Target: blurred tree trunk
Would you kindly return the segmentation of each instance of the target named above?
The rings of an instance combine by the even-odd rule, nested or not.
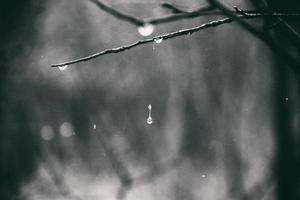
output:
[[[277,155],[275,176],[277,180],[277,200],[283,200],[288,199],[293,200],[300,199],[299,190],[299,156],[297,154],[299,143],[298,139],[299,131],[299,127],[295,126],[295,120],[299,120],[299,108],[298,104],[300,99],[299,98],[299,76],[291,71],[289,69],[284,60],[277,56],[274,60],[274,68],[273,72],[274,80],[274,124],[276,148],[276,156]],[[300,38],[294,33],[299,31],[300,26],[299,22],[295,22],[287,24],[285,22],[281,22],[270,32],[271,36],[277,41],[279,41],[286,49],[286,50],[295,56],[299,60],[299,51]],[[268,0],[266,1],[253,1],[256,2],[260,2],[261,7],[268,6],[272,10],[283,12],[299,13],[300,9],[300,3],[296,0],[289,0],[285,1],[273,0]]]
[[[29,125],[29,118],[26,106],[21,102],[10,103],[10,93],[11,88],[9,75],[16,72],[18,68],[24,67],[26,63],[21,66],[16,65],[16,59],[25,52],[29,48],[33,46],[32,42],[35,35],[35,20],[37,15],[41,10],[40,1],[15,1],[5,0],[1,2],[0,11],[0,23],[1,27],[0,38],[0,199],[19,199],[18,194],[20,186],[26,178],[29,178],[35,168],[35,158],[37,145],[31,135]]]

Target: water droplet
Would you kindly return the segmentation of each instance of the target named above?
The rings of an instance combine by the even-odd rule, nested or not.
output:
[[[152,117],[148,117],[147,120],[147,124],[152,124],[153,122]]]
[[[138,29],[139,34],[143,36],[148,36],[152,34],[154,30],[154,26],[151,24],[147,23],[142,26],[139,26]]]
[[[152,124],[153,122],[153,120],[151,116],[151,111],[152,107],[150,103],[148,106],[149,112],[148,119],[147,117],[147,122],[148,124]]]
[[[290,99],[286,97],[285,100],[288,101]]]
[[[68,65],[65,65],[57,67],[60,68],[58,69],[62,71],[67,69]]]
[[[204,174],[201,175],[202,178],[206,178],[206,175]]]
[[[153,40],[156,41],[154,42],[158,44],[161,43],[163,40],[163,38],[157,38]]]
[[[96,124],[94,124],[93,127],[93,129],[96,129]]]

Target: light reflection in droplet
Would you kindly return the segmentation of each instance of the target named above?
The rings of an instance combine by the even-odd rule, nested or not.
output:
[[[95,123],[93,126],[93,129],[96,129],[97,127]]]
[[[143,36],[148,36],[152,34],[154,30],[154,26],[151,24],[144,24],[143,26],[139,26],[138,29],[139,34]]]
[[[59,68],[59,70],[63,71],[67,69],[68,65],[65,65],[57,67]]]
[[[75,133],[73,129],[73,127],[69,122],[65,122],[60,126],[59,130],[60,134],[64,137],[68,138],[74,135],[75,135]]]
[[[204,174],[201,175],[202,178],[206,178],[206,175]]]
[[[157,38],[153,40],[156,42],[154,43],[158,44],[162,42],[163,40],[163,38]]]
[[[153,121],[152,117],[148,117],[147,119],[147,123],[150,124],[154,123],[153,122]]]
[[[46,125],[42,127],[41,132],[41,136],[44,140],[48,141],[52,140],[54,136],[54,132],[53,128],[49,125]]]

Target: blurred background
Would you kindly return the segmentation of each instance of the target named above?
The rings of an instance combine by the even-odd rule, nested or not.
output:
[[[106,49],[132,43],[145,37],[139,34],[137,27],[112,16],[86,0],[6,1],[1,7],[1,65],[0,90],[1,94],[0,139],[0,199],[57,200],[82,199],[88,200],[139,199],[151,200],[180,199],[192,200],[197,199],[215,200],[228,199],[297,199],[299,192],[297,165],[299,167],[299,105],[299,78],[288,68],[283,60],[273,55],[267,46],[235,23],[223,25],[158,43],[149,43],[118,54],[112,54],[69,66],[65,69],[51,68],[51,64],[62,62],[81,57]],[[158,17],[169,13],[162,8],[159,0],[128,0],[124,1],[110,0],[105,3],[139,18]],[[149,37],[199,25],[222,17],[218,16],[207,16],[158,25]],[[188,0],[183,1],[169,1],[186,10],[194,10],[208,3],[205,1]],[[221,1],[229,7],[254,8],[250,1],[229,1]],[[283,46],[296,55],[300,52],[284,39],[292,38],[281,36]],[[148,104],[152,105],[151,115],[154,123],[147,124]],[[254,27],[262,27],[262,19],[250,21]],[[286,1],[283,8],[293,8],[293,1]],[[279,25],[273,33],[273,38],[282,33]]]

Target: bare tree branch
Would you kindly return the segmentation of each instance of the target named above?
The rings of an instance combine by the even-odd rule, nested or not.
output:
[[[224,12],[219,10],[214,10],[213,11],[214,7],[210,5],[202,7],[199,8],[194,11],[185,11],[169,3],[162,3],[162,6],[172,10],[174,14],[170,14],[159,17],[141,19],[130,15],[116,9],[98,0],[89,0],[98,6],[99,8],[108,13],[121,20],[126,21],[136,26],[141,26],[145,24],[150,24],[155,25],[176,21],[181,20],[185,20],[198,17],[212,15],[224,15]],[[243,11],[244,13],[253,14],[257,14],[262,13],[255,10],[246,10],[248,11]],[[232,10],[228,12],[236,13],[236,11]],[[272,12],[268,14],[272,16]],[[294,14],[290,14],[286,13],[290,16]],[[281,14],[284,16],[283,12]]]
[[[104,11],[108,13],[121,20],[126,21],[136,26],[141,26],[148,23],[155,25],[169,22],[187,19],[203,16],[210,15],[222,15],[222,12],[218,11],[210,11],[209,7],[206,6],[202,8],[200,8],[195,11],[187,12],[189,11],[184,11],[168,3],[163,3],[162,6],[171,9],[171,7],[174,14],[171,14],[155,18],[151,18],[141,19],[138,18],[125,13],[114,8],[100,1],[96,0],[89,0],[92,2],[99,8]]]
[[[179,8],[168,2],[165,2],[161,3],[161,5],[162,7],[170,10],[171,11],[173,12],[171,13],[187,13],[188,11],[183,10]]]
[[[216,0],[206,0],[213,6],[219,9],[224,12],[225,15],[231,18],[237,22],[239,24],[246,30],[252,34],[254,36],[262,41],[275,53],[281,58],[288,63],[291,68],[296,74],[300,74],[300,65],[299,61],[292,56],[283,48],[278,44],[273,41],[270,37],[263,32],[260,32],[244,21],[242,16],[248,18],[248,16],[255,16],[256,14],[247,13],[244,11],[237,8],[234,9],[240,14],[238,15],[234,14],[220,2]],[[282,16],[278,16],[274,15],[276,18]],[[270,15],[267,16],[270,17]]]
[[[178,31],[173,32],[147,39],[137,41],[137,42],[127,45],[105,50],[88,56],[72,60],[65,62],[54,64],[51,65],[51,67],[60,67],[90,60],[103,55],[117,53],[133,48],[140,45],[149,43],[153,42],[157,39],[161,39],[166,40],[184,35],[188,35],[199,31],[207,28],[214,27],[224,24],[233,22],[237,19],[243,18],[246,19],[259,18],[268,16],[273,17],[292,17],[292,18],[300,16],[300,14],[278,13],[249,13],[244,11],[244,15],[237,15],[234,17],[228,17],[202,24],[199,26],[187,29],[183,29]]]
[[[288,30],[290,30],[290,32],[294,34],[294,36],[298,38],[299,40],[300,38],[300,34],[287,22],[283,20],[281,19],[283,18],[278,18],[282,20],[284,25],[285,25]]]
[[[174,13],[176,14],[177,13],[192,13],[199,12],[197,13],[203,12],[210,11],[214,9],[211,5],[208,5],[200,8],[194,11],[186,11],[177,7],[174,5],[168,2],[165,2],[160,5],[164,8],[166,8],[170,10]]]
[[[299,40],[300,38],[300,34],[287,22],[281,17],[277,17],[278,21],[272,24],[267,27],[269,29],[274,27],[278,25],[279,24],[283,24],[286,28],[288,30]],[[268,10],[266,11],[270,10],[269,6],[266,0],[261,0],[261,1],[263,5],[263,10]],[[259,8],[259,6],[254,0],[250,0],[252,4],[258,8]],[[261,8],[260,10],[262,10]]]
[[[96,0],[89,0],[92,2],[96,5],[101,9],[114,16],[117,18],[118,18],[131,23],[135,25],[140,26],[144,24],[144,21],[135,17],[122,12],[100,1]]]

